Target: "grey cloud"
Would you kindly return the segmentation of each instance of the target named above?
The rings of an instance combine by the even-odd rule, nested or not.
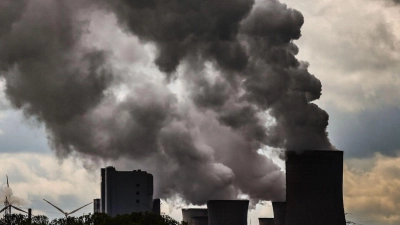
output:
[[[2,1],[0,7],[0,36],[1,36],[9,32],[12,28],[12,24],[20,19],[20,17],[26,4],[26,0],[7,1],[9,0],[5,1]]]
[[[158,47],[158,55],[156,63],[162,71],[169,73],[174,72],[182,59],[190,54],[195,54],[200,51],[204,56],[216,59],[219,64],[225,68],[243,69],[246,64],[246,56],[244,51],[237,41],[237,37],[239,24],[250,11],[253,4],[253,0],[217,1],[192,1],[188,2],[174,1],[153,1],[133,3],[128,1],[118,0],[120,1],[105,2],[106,7],[115,12],[122,25],[145,41],[149,41],[155,43]]]
[[[324,96],[318,103],[322,107],[334,105],[344,111],[358,111],[397,106],[399,101],[398,72],[400,68],[398,62],[400,58],[399,52],[398,22],[399,18],[398,7],[391,7],[392,1],[357,0],[352,4],[343,7],[347,2],[342,0],[338,1],[327,1],[323,2],[307,1],[300,2],[298,1],[286,0],[287,3],[296,7],[302,7],[301,11],[306,15],[306,23],[301,31],[305,34],[297,43],[300,48],[299,57],[313,63],[309,68],[311,72],[316,74],[324,85]]]
[[[400,141],[398,137],[400,122],[400,110],[397,108],[383,108],[375,110],[358,112],[343,112],[332,109],[329,110],[332,122],[328,129],[331,135],[332,140],[336,142],[338,148],[345,151],[346,157],[353,158],[366,158],[374,156],[376,153],[380,153],[384,155],[394,157],[398,155],[400,148]]]
[[[50,3],[38,0],[26,2],[26,8],[20,9],[23,13],[19,21],[13,23],[13,29],[1,39],[0,45],[1,51],[0,60],[3,65],[7,65],[8,73],[2,73],[6,81],[6,93],[13,106],[23,109],[29,115],[35,115],[36,119],[50,122],[55,121],[66,121],[94,106],[102,97],[104,91],[110,81],[110,72],[106,66],[104,53],[96,50],[84,50],[78,51],[80,47],[78,43],[79,32],[81,32],[72,12],[71,5],[62,1]]]
[[[50,149],[47,141],[44,127],[35,123],[31,124],[27,123],[26,119],[23,117],[22,113],[9,110],[6,111],[2,111],[2,114],[4,114],[0,120],[0,146],[1,144],[0,152],[3,153],[31,152],[45,153],[50,152]]]

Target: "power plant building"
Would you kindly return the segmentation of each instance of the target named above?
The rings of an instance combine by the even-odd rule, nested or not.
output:
[[[343,151],[327,151],[317,150],[315,151],[306,151],[300,154],[291,151],[287,152],[286,167],[286,212],[284,224],[287,225],[344,225],[346,224],[343,203],[343,193],[342,189],[343,183]]]
[[[139,171],[118,171],[113,167],[109,167],[101,169],[101,206],[102,212],[106,213],[111,216],[115,216],[119,214],[128,214],[134,212],[153,212],[153,176],[146,172],[138,170]]]
[[[211,200],[207,202],[208,214],[208,225],[223,225],[227,224],[232,225],[247,225],[247,218],[249,202],[248,200]]]
[[[292,151],[286,152],[286,202],[272,202],[274,218],[259,218],[259,225],[346,225],[343,203],[343,151],[332,151],[316,150],[299,153]],[[113,216],[135,212],[152,212],[160,214],[160,199],[153,199],[153,175],[143,171],[116,171],[114,167],[101,168],[101,200],[94,199],[94,212],[103,212]],[[209,200],[206,208],[198,208],[182,209],[183,221],[191,225],[247,225],[249,200]]]

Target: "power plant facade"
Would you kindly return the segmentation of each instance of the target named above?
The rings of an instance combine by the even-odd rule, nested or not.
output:
[[[346,225],[343,203],[343,193],[342,189],[343,183],[343,151],[323,151],[317,150],[315,151],[306,151],[300,154],[290,151],[286,155],[286,212],[284,224],[287,225]]]
[[[249,202],[248,200],[211,200],[207,202],[208,214],[208,225],[223,225],[227,224],[232,225],[247,225],[247,218]]]
[[[330,151],[316,150],[299,153],[292,151],[286,152],[286,202],[272,202],[274,218],[259,218],[259,225],[346,225],[343,203],[343,151]],[[94,199],[94,211],[102,212],[113,216],[135,212],[152,212],[160,214],[160,199],[153,199],[153,175],[143,171],[116,171],[114,167],[101,168],[101,200]],[[249,200],[209,200],[206,208],[200,208],[182,209],[183,221],[191,225],[248,225],[247,220],[249,204]]]
[[[119,214],[126,214],[134,212],[153,212],[153,176],[146,172],[138,170],[139,171],[118,171],[113,167],[109,167],[101,169],[101,204],[102,212],[106,213],[111,216],[115,216]]]

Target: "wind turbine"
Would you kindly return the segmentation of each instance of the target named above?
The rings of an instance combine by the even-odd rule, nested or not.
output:
[[[69,212],[65,212],[61,209],[48,201],[44,199],[42,200],[46,201],[46,202],[51,205],[65,215],[66,219],[68,219],[68,216],[87,206],[91,204],[92,204],[92,202],[87,204],[83,206],[68,213]]]
[[[29,213],[17,207],[12,205],[8,200],[8,197],[11,197],[11,194],[10,196],[6,196],[5,202],[4,203],[5,207],[4,208],[0,210],[0,213],[4,211],[5,211],[5,216],[10,215],[11,215],[11,208],[13,208],[17,210],[28,214]],[[9,185],[8,177],[6,174],[7,182],[7,187],[10,188]]]

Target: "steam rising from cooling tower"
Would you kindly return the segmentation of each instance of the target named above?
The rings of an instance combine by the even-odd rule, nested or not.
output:
[[[138,0],[134,1],[118,0],[113,1],[45,0],[13,0],[0,3],[0,74],[6,84],[5,92],[12,106],[23,111],[28,118],[34,118],[45,125],[51,146],[59,157],[77,153],[96,160],[101,159],[110,160],[126,158],[137,163],[144,161],[143,168],[158,177],[156,197],[166,198],[177,195],[192,204],[203,204],[210,199],[235,199],[238,194],[247,194],[254,203],[260,200],[272,200],[279,201],[284,199],[284,176],[277,164],[256,150],[266,146],[283,149],[299,150],[310,149],[333,149],[327,137],[326,129],[328,122],[328,114],[312,102],[321,96],[321,82],[307,71],[308,63],[295,59],[299,48],[292,42],[301,36],[300,29],[304,21],[301,13],[275,0],[264,0],[256,3],[252,0],[202,0],[180,1]],[[114,65],[112,58],[115,53],[108,51],[101,45],[89,46],[83,39],[94,32],[87,28],[93,18],[89,16],[96,12],[115,16],[121,29],[128,34],[139,38],[141,42],[155,46],[156,54],[154,64],[166,75],[164,83],[150,78],[149,74],[144,74],[133,82]],[[168,87],[168,83],[180,82],[184,87],[180,93],[172,93]],[[129,87],[123,99],[118,98],[114,91],[124,85]],[[101,37],[112,43],[114,36]]]

